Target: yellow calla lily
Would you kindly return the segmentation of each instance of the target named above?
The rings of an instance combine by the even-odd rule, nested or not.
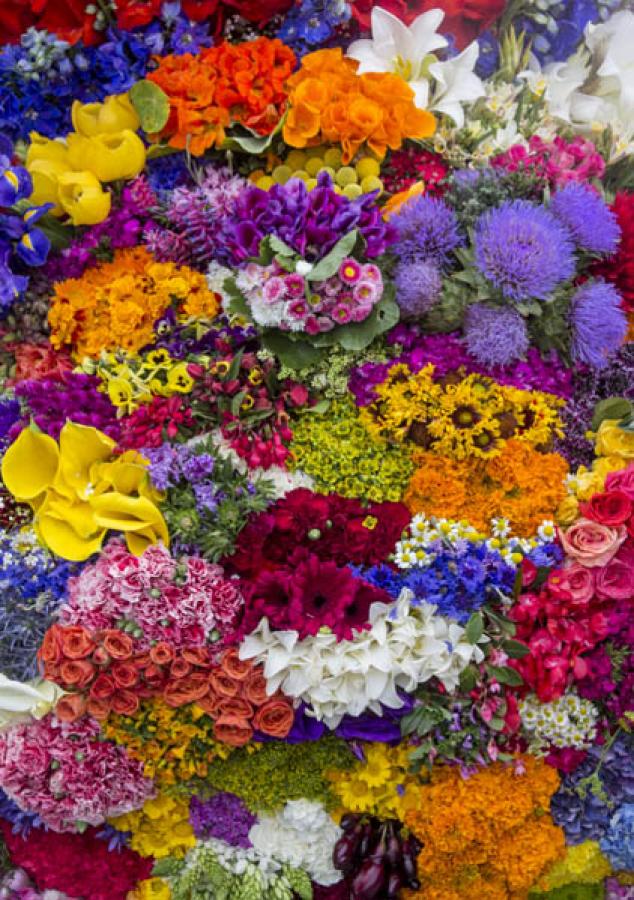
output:
[[[69,172],[58,175],[58,194],[59,202],[63,209],[70,217],[73,225],[90,225],[97,224],[105,219],[109,215],[111,204],[111,195],[103,189],[97,177],[91,171]]]
[[[91,103],[83,104],[78,101],[74,101],[72,107],[72,121],[75,131],[87,137],[92,137],[99,134],[120,132],[125,129],[136,131],[140,126],[140,120],[127,94],[111,95],[102,103]]]
[[[60,462],[57,479],[72,487],[80,496],[87,488],[91,480],[91,467],[98,462],[104,462],[110,459],[116,446],[116,442],[97,429],[72,422],[67,422],[60,434]]]
[[[128,128],[113,134],[102,134],[86,140],[89,144],[83,166],[93,172],[101,182],[108,182],[120,179],[129,179],[137,176],[144,168],[146,157],[145,147],[139,136]]]
[[[45,515],[38,518],[36,525],[36,531],[41,541],[56,555],[72,561],[83,561],[100,550],[106,533],[106,529],[101,529],[95,532],[91,538],[82,537],[75,531],[70,523],[49,515]]]
[[[42,432],[37,431],[32,425],[23,429],[5,453],[1,466],[2,479],[6,487],[18,500],[31,502],[46,490],[53,480],[59,464],[59,449],[54,439]]]

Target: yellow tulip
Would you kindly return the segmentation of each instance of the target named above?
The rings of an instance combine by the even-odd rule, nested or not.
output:
[[[91,171],[69,172],[60,174],[58,178],[59,188],[58,192],[59,202],[63,209],[70,217],[73,225],[91,225],[96,224],[104,220],[110,212],[111,200],[110,194],[103,189],[98,179]]]
[[[140,126],[140,120],[127,94],[109,96],[103,103],[91,103],[83,104],[78,101],[74,101],[72,107],[72,120],[75,131],[84,136],[91,137],[101,134],[119,132],[125,129],[136,131]]]
[[[59,201],[59,176],[71,170],[67,163],[51,159],[38,158],[29,164],[28,170],[32,180],[33,188],[30,200],[34,205],[40,205],[46,203],[53,203],[54,207],[50,210],[53,215],[58,216],[64,215],[64,210]]]
[[[145,164],[146,150],[140,138],[132,130],[125,130],[112,134],[104,134],[89,138],[84,138],[80,135],[73,135],[77,148],[75,158],[82,161],[82,168],[86,168],[93,172],[101,182],[108,182],[120,179],[129,179],[137,176],[142,170]]]
[[[37,160],[46,160],[57,163],[68,163],[67,152],[66,145],[60,141],[48,139],[36,132],[31,132],[29,136],[30,138],[30,143],[27,149],[26,160],[26,167],[30,170],[31,164]]]

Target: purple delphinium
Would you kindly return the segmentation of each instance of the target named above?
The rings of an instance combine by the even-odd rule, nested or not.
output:
[[[248,836],[251,828],[257,821],[257,817],[250,811],[239,797],[229,792],[219,792],[209,799],[202,799],[195,796],[191,798],[189,815],[190,823],[198,839],[217,838],[233,846],[245,848],[252,847]]]
[[[506,201],[499,207],[482,215],[477,222],[475,232],[475,261],[479,270],[508,299],[519,302],[530,299],[546,299],[559,284],[570,279],[575,273],[574,247],[568,231],[548,210],[523,200]]]
[[[424,195],[406,203],[401,210],[390,218],[390,222],[395,226],[398,232],[398,242],[394,251],[402,262],[416,262],[426,260],[434,263],[442,269],[448,266],[453,251],[463,243],[456,216],[452,209],[441,199]]]
[[[621,297],[617,289],[611,284],[601,280],[586,282],[577,289],[571,299],[570,308],[570,321],[572,328],[572,358],[579,363],[584,363],[594,368],[603,368],[608,360],[620,347],[627,333],[628,327],[627,317],[621,307]]]
[[[469,353],[480,363],[485,366],[506,366],[518,359],[525,357],[529,346],[529,340],[525,320],[517,311],[510,307],[491,306],[484,303],[469,305],[464,321],[465,341]]]
[[[97,390],[101,383],[97,377],[81,373],[68,372],[63,374],[63,379],[44,379],[21,381],[15,387],[16,396],[24,401],[27,411],[41,430],[57,440],[65,422],[69,420],[81,425],[94,427],[106,434],[114,440],[118,440],[122,428],[116,416],[116,411],[107,395]],[[12,436],[16,436],[20,428],[28,422],[23,418],[12,430]]]
[[[220,233],[218,261],[230,266],[238,265],[258,256],[261,239],[273,233],[309,261],[313,262],[325,256],[343,236],[358,227],[366,242],[365,255],[372,258],[381,255],[396,239],[395,229],[383,220],[373,194],[367,194],[353,200],[336,193],[328,173],[320,173],[316,187],[310,192],[301,180],[292,178],[284,185],[274,184],[268,192],[252,185],[245,188],[237,199],[232,214],[225,219]]]
[[[616,250],[621,234],[616,216],[599,194],[588,185],[572,182],[556,192],[550,205],[551,212],[560,219],[572,235],[575,243],[580,249],[601,254],[611,254]]]
[[[418,318],[424,315],[437,301],[442,288],[442,280],[440,271],[433,261],[423,261],[416,263],[401,263],[397,266],[394,277],[394,281],[396,288],[396,300],[404,318]]]

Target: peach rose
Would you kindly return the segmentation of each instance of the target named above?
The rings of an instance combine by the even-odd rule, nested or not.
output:
[[[266,681],[260,669],[253,671],[243,688],[243,694],[250,702],[256,706],[260,706],[266,702],[269,698],[267,691]]]
[[[170,676],[174,678],[183,678],[192,672],[192,666],[187,661],[181,658],[177,658],[171,663],[170,670]]]
[[[127,690],[121,690],[116,693],[112,699],[112,711],[120,715],[131,716],[138,711],[140,703],[137,695],[131,691]]]
[[[562,546],[566,554],[585,566],[592,567],[604,566],[611,560],[627,537],[627,529],[622,525],[615,527],[607,526],[586,518],[581,518],[566,530],[559,533]]]
[[[218,717],[214,724],[214,735],[217,741],[236,747],[240,747],[246,745],[250,740],[253,734],[253,730],[247,721],[236,716],[224,714]]]
[[[292,727],[294,719],[294,712],[289,702],[281,698],[271,698],[257,710],[253,723],[255,729],[267,735],[278,738],[284,738],[288,734]]]
[[[60,626],[54,625],[47,630],[45,634],[37,655],[40,660],[45,664],[56,665],[62,658],[61,645],[59,637]]]
[[[55,708],[55,714],[58,719],[63,722],[72,722],[82,717],[87,710],[87,702],[85,697],[80,694],[67,694],[59,699]]]
[[[227,676],[237,681],[242,681],[246,680],[253,669],[253,664],[249,661],[242,661],[239,657],[237,648],[229,648],[223,655],[220,661],[220,666]]]
[[[183,649],[181,654],[183,659],[195,666],[199,666],[205,667],[209,666],[209,654],[206,647],[191,647]]]
[[[216,719],[220,714],[220,707],[222,700],[216,695],[211,692],[201,698],[200,698],[195,701],[196,705],[200,707],[207,715],[214,719]]]
[[[227,675],[222,670],[218,669],[209,674],[209,682],[214,692],[221,697],[225,697],[229,698],[237,696],[240,692],[241,687],[240,683]]]
[[[115,683],[118,688],[132,688],[137,682],[139,677],[139,673],[136,667],[132,662],[124,661],[116,661],[111,668],[110,672]]]
[[[158,665],[168,665],[174,658],[174,650],[168,643],[161,641],[151,648],[149,655],[152,662]]]
[[[99,698],[89,697],[86,712],[97,720],[100,721],[104,721],[110,713],[111,709],[111,702],[109,698]]]
[[[82,659],[88,656],[93,652],[95,645],[89,632],[81,626],[68,626],[59,628],[59,637],[61,645],[61,649],[64,656],[69,659]]]
[[[237,696],[229,698],[220,698],[218,709],[220,715],[233,715],[246,720],[250,720],[253,716],[254,712],[254,708],[247,700],[242,697]]]
[[[94,676],[96,671],[93,665],[88,660],[83,659],[79,660],[66,660],[60,665],[59,676],[64,684],[81,689],[85,687],[90,683]]]
[[[206,675],[202,673],[194,673],[185,677],[171,681],[168,683],[163,692],[163,697],[166,704],[172,707],[178,707],[199,700],[209,692],[209,683]]]
[[[103,647],[112,658],[119,660],[125,660],[130,658],[133,654],[134,646],[132,639],[126,634],[118,630],[113,629],[104,631],[101,635]]]

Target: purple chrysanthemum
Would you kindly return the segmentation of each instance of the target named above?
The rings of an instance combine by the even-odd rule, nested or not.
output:
[[[477,361],[486,366],[505,366],[516,360],[525,356],[529,346],[529,341],[525,321],[517,311],[509,307],[496,307],[481,303],[470,305],[467,311],[464,324],[466,345],[469,352]]]
[[[595,368],[601,368],[606,365],[609,357],[616,352],[623,342],[628,329],[627,317],[621,308],[621,296],[614,286],[602,280],[587,282],[577,289],[571,300],[570,317],[572,328],[572,355],[575,360]]]
[[[621,234],[616,216],[597,192],[587,185],[572,182],[554,194],[550,209],[563,223],[570,232],[577,246],[581,249],[600,254],[611,254],[616,250]]]
[[[401,210],[390,218],[390,222],[398,229],[399,241],[395,250],[401,262],[418,262],[423,260],[433,262],[440,268],[444,268],[448,265],[451,253],[463,243],[455,213],[443,200],[428,196],[421,196],[405,204]]]
[[[476,225],[475,242],[475,257],[476,265],[487,279],[500,290],[505,297],[516,301],[547,298],[560,283],[571,278],[575,273],[574,247],[568,232],[552,213],[527,201],[517,200],[507,202],[481,216]]]
[[[442,288],[442,280],[440,272],[436,264],[431,261],[423,261],[416,263],[400,263],[395,272],[396,299],[404,318],[418,318],[425,314],[437,301]]]

